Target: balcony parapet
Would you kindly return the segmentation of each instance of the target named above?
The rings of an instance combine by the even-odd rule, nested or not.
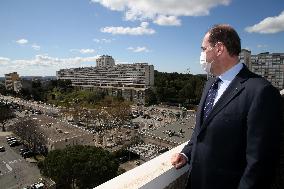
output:
[[[176,188],[183,189],[186,183],[187,177],[187,172],[189,168],[188,165],[178,170],[175,169],[171,164],[170,159],[174,153],[179,153],[186,143],[184,143],[147,162],[139,166],[100,185],[94,189],[114,189],[112,188],[121,189],[172,189]]]

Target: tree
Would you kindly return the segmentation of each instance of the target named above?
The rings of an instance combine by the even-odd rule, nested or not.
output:
[[[100,123],[100,125],[103,125],[104,129],[111,129],[113,125],[116,125],[121,126],[130,121],[131,117],[130,118],[131,111],[129,102],[119,99],[118,99],[114,97],[107,96],[98,104],[97,109],[99,113],[97,114],[96,115]]]
[[[2,95],[6,95],[8,92],[4,84],[0,83],[0,92]]]
[[[57,150],[51,151],[45,159],[45,160],[39,163],[39,167],[43,175],[49,177],[55,181],[58,188],[68,189],[79,188],[93,188],[117,176],[118,170],[118,164],[113,155],[109,152],[100,148],[88,146],[71,146],[73,147],[68,147],[62,150]]]
[[[206,78],[200,75],[193,75],[189,73],[189,72],[185,74],[173,73],[167,73],[159,72],[155,70],[154,75],[155,73],[155,88],[156,96],[158,103],[161,102],[165,102],[169,104],[181,104],[184,106],[194,105],[198,104],[199,101],[201,97],[203,87],[206,80]],[[146,97],[145,101],[146,99],[147,101],[147,95]]]
[[[157,99],[156,94],[152,88],[150,88],[146,90],[145,93],[145,104],[149,106],[152,105],[153,105],[157,103]]]
[[[24,119],[20,120],[20,122],[14,124],[11,128],[11,130],[21,138],[34,152],[38,152],[41,153],[46,152],[47,137],[44,135],[44,131],[40,128],[39,123],[33,119],[27,118],[29,119]]]
[[[68,92],[72,92],[72,88],[73,89],[71,80],[67,80],[69,79],[65,80],[57,80],[57,86],[61,91]]]
[[[3,132],[6,131],[5,125],[6,125],[8,120],[15,117],[14,113],[13,112],[7,103],[6,101],[6,103],[0,102],[0,122],[2,125],[2,130]]]

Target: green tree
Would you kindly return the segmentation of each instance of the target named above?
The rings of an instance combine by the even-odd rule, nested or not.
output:
[[[175,73],[167,73],[159,72],[155,70],[154,75],[155,73],[155,87],[157,102],[163,102],[171,104],[181,104],[184,106],[194,105],[198,104],[199,101],[201,97],[203,87],[205,83],[206,79],[204,76],[198,75],[193,75],[188,72],[188,73],[184,74],[173,72]]]
[[[45,160],[39,163],[39,167],[43,175],[49,177],[55,181],[58,188],[69,189],[77,188],[84,189],[89,188],[93,188],[117,176],[118,170],[118,164],[113,155],[107,151],[100,148],[88,146],[74,146],[72,147],[68,147],[62,150],[57,150],[51,151],[45,159]]]
[[[71,80],[57,80],[57,87],[62,91],[67,92],[71,92],[72,90],[73,89]]]
[[[145,104],[149,106],[150,105],[156,104],[157,103],[157,99],[156,94],[152,88],[150,88],[146,90],[145,93]]]
[[[6,125],[8,120],[15,117],[14,113],[13,112],[7,103],[0,102],[0,122],[2,125],[2,130],[3,132],[6,131],[5,125]]]

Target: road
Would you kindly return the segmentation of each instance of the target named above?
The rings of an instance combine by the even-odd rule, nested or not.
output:
[[[38,181],[41,176],[36,164],[32,164],[27,161],[19,154],[19,150],[20,146],[16,147],[11,147],[7,144],[5,136],[10,135],[10,133],[6,132],[0,132],[0,146],[4,146],[6,150],[5,152],[0,152],[0,187],[4,189],[15,189],[22,188],[28,185],[30,185]]]

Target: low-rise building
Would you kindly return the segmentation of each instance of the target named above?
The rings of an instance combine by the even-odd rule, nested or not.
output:
[[[52,117],[51,116],[41,115],[34,115],[30,118],[36,121],[37,125],[43,132],[43,134],[47,140],[47,144],[45,144],[49,151],[52,150],[59,149],[63,149],[69,146],[80,145],[94,145],[93,142],[93,134],[90,132],[83,129],[79,127]]]

